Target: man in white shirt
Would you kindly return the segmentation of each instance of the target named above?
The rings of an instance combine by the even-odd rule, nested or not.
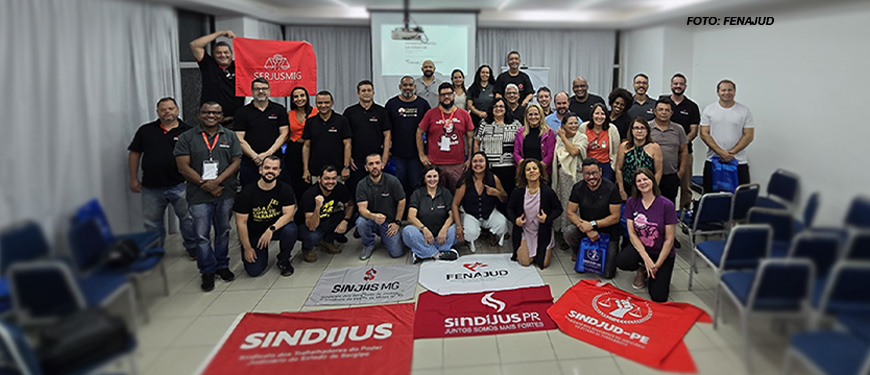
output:
[[[738,178],[739,184],[745,184],[750,182],[749,170],[746,149],[754,138],[754,120],[748,107],[734,100],[736,93],[736,84],[728,79],[720,81],[717,85],[717,94],[720,100],[705,107],[702,113],[700,123],[700,136],[702,140],[708,147],[703,175],[705,192],[712,192],[712,170],[711,157],[718,156],[721,162],[726,163],[736,159],[738,163]]]

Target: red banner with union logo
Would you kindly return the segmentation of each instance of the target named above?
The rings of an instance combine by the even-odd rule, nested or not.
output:
[[[690,354],[683,341],[683,337],[696,322],[711,322],[709,315],[697,307],[683,303],[657,303],[634,296],[611,285],[590,280],[582,280],[566,292],[547,312],[563,332],[577,339],[626,358],[659,370],[682,372],[696,372],[697,370]]]
[[[417,314],[415,318],[414,338],[437,338],[488,335],[556,329],[556,325],[547,314],[547,309],[551,306],[553,300],[548,286],[479,293],[446,295],[442,296],[427,291],[419,295],[417,305]]]
[[[413,351],[413,330],[414,307],[411,303],[281,314],[245,313],[230,328],[198,373],[207,374],[371,374],[410,374]]]
[[[317,93],[317,67],[316,58],[311,44],[299,41],[282,41],[241,38],[236,38],[232,40],[235,51],[236,84],[235,89],[237,96],[251,96],[251,83],[255,78],[262,77],[269,81],[271,89],[270,96],[275,97],[290,96],[293,88],[299,86],[305,87],[308,92],[312,94]]]

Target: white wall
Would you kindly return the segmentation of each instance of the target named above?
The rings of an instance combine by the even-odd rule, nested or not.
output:
[[[737,100],[752,109],[756,124],[755,139],[749,149],[750,170],[754,181],[765,187],[770,174],[783,167],[802,176],[803,200],[812,192],[821,191],[821,204],[817,222],[821,224],[839,225],[851,199],[860,192],[867,194],[870,176],[859,168],[868,161],[863,157],[869,149],[870,127],[864,124],[862,108],[867,105],[862,94],[870,85],[870,75],[864,74],[870,55],[865,38],[867,27],[865,23],[870,16],[870,4],[865,3],[822,9],[773,12],[775,23],[769,26],[675,27],[654,27],[624,32],[625,57],[624,82],[629,82],[634,72],[643,70],[656,75],[660,68],[664,75],[649,77],[655,87],[675,69],[686,69],[682,59],[670,60],[666,57],[675,51],[668,35],[676,36],[682,45],[691,36],[691,67],[688,93],[702,108],[716,100],[715,85],[720,79],[729,78],[737,83]],[[649,49],[663,47],[666,58],[661,65],[655,57],[661,54]],[[695,168],[699,171],[700,161],[696,159]],[[698,150],[706,148],[696,143]]]

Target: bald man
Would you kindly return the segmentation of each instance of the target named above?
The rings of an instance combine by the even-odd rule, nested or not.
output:
[[[431,60],[427,60],[422,63],[421,70],[423,75],[415,80],[416,90],[416,95],[426,100],[429,104],[431,109],[437,107],[439,102],[438,93],[438,88],[442,81],[437,78],[435,74],[435,63]]]
[[[575,95],[571,98],[569,107],[571,112],[577,114],[583,123],[584,122],[589,121],[591,117],[590,109],[594,104],[599,103],[606,105],[604,100],[602,97],[588,93],[588,84],[585,78],[581,77],[574,78],[572,85],[572,89]]]

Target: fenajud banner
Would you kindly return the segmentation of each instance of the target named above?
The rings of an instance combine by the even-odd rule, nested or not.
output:
[[[414,308],[412,303],[281,314],[243,313],[230,328],[197,373],[203,374],[382,374],[410,374],[413,351],[413,330]]]
[[[682,339],[696,321],[711,323],[709,315],[697,307],[683,303],[657,303],[640,298],[618,289],[612,285],[591,280],[582,280],[567,291],[547,312],[563,332],[577,339],[626,358],[659,370],[681,372],[698,372],[688,350]]]
[[[251,84],[254,79],[261,77],[270,82],[270,97],[276,97],[291,96],[293,87],[304,86],[309,93],[317,93],[317,64],[315,55],[311,44],[299,41],[281,41],[244,38],[234,38],[233,43],[235,59],[236,96],[252,96],[251,89]]]
[[[543,281],[534,267],[523,267],[516,262],[510,260],[511,254],[485,254],[464,256],[455,261],[443,261],[425,262],[420,268],[419,284],[429,290],[439,295],[462,294],[517,289],[544,285]]]

